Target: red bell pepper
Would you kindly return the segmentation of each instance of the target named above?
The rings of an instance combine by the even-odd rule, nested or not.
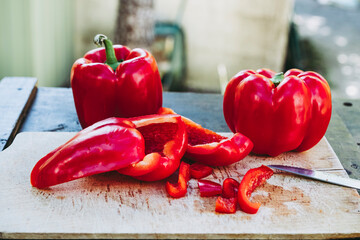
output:
[[[192,178],[199,179],[209,176],[211,173],[212,175],[213,170],[212,168],[206,165],[199,163],[194,163],[190,165],[190,174]]]
[[[258,210],[261,205],[261,203],[255,202],[251,202],[249,199],[253,191],[259,186],[265,183],[267,179],[268,179],[273,175],[273,171],[269,168],[263,165],[260,167],[248,170],[241,181],[239,186],[238,193],[238,200],[241,210],[247,213],[251,214],[255,214]]]
[[[332,107],[330,88],[326,80],[320,75],[314,72],[304,72],[298,69],[293,69],[288,71],[284,74],[276,74],[270,70],[266,69],[261,69],[257,72],[250,70],[241,71],[231,79],[226,88],[223,101],[223,111],[225,119],[232,132],[236,133],[241,133],[250,138],[254,144],[253,153],[258,154],[267,154],[271,156],[276,156],[283,152],[294,150],[297,151],[304,151],[310,149],[319,142],[326,132],[330,120]]]
[[[208,180],[198,180],[198,185],[201,197],[209,197],[219,195],[222,193],[222,189],[221,184]]]
[[[186,195],[187,191],[187,183],[190,179],[190,175],[189,168],[190,170],[189,164],[185,163],[186,162],[181,162],[179,169],[178,180],[179,181],[175,184],[171,183],[168,181],[167,180],[166,186],[166,190],[171,197],[178,198],[183,197]]]
[[[126,118],[151,114],[155,114],[162,105],[162,86],[160,77],[156,62],[154,58],[148,51],[138,48],[132,50],[122,45],[112,45],[111,41],[102,35],[97,35],[96,40],[98,44],[104,44],[106,48],[100,48],[89,51],[84,57],[77,60],[73,65],[71,71],[71,84],[76,110],[81,126],[84,128],[96,122],[109,117],[122,117]]]
[[[187,141],[187,134],[185,125],[180,115],[156,115],[152,115],[130,118],[129,119],[145,139],[145,153],[146,155],[143,161],[146,161],[146,163],[141,162],[135,163],[125,168],[117,170],[118,172],[127,175],[132,176],[137,179],[145,181],[154,181],[166,178],[175,172],[180,165],[180,161],[186,151]],[[148,170],[145,166],[151,166]]]
[[[140,161],[145,156],[144,147],[144,139],[133,123],[125,119],[115,118],[111,118],[100,121],[93,125],[86,128],[79,132],[72,138],[64,144],[58,147],[39,160],[34,167],[31,173],[31,184],[35,187],[40,188],[44,188],[95,174],[116,170]]]
[[[187,118],[182,116],[182,118],[186,125],[188,136],[188,144],[185,155],[189,159],[210,166],[225,166],[239,161],[246,157],[250,152],[253,146],[253,144],[249,138],[239,133],[235,133],[232,137],[228,138],[214,132],[208,129],[203,128],[200,124],[198,124]],[[162,107],[159,111],[160,114],[176,114],[172,109]]]

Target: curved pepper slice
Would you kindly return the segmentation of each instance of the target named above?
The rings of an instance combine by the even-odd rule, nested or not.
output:
[[[35,187],[40,188],[44,188],[95,174],[116,170],[137,162],[144,158],[144,139],[133,123],[126,119],[116,118],[109,118],[102,121],[98,122],[79,132],[72,138],[64,144],[55,149],[39,160],[34,167],[31,173],[31,184]]]
[[[178,198],[183,197],[186,195],[187,191],[187,183],[190,179],[190,167],[188,163],[182,162],[181,163],[179,169],[178,182],[175,184],[169,182],[169,180],[166,184],[166,190],[169,195],[175,198]]]
[[[261,167],[248,170],[240,183],[238,191],[238,200],[241,210],[242,210],[247,213],[252,214],[256,214],[261,204],[257,202],[251,202],[249,199],[253,191],[259,186],[265,183],[267,179],[268,179],[273,175],[273,171],[269,168],[266,166],[262,165]]]
[[[187,134],[185,125],[180,115],[157,115],[151,115],[132,118],[128,119],[133,123],[144,138],[145,142],[145,156],[144,160],[133,164],[125,168],[117,170],[120,173],[126,175],[132,176],[137,179],[145,181],[155,181],[163,179],[169,176],[176,171],[180,164],[180,161],[186,151],[187,141]]]
[[[182,116],[182,118],[186,126],[188,137],[188,144],[185,155],[189,159],[211,166],[225,166],[240,161],[248,155],[253,148],[253,144],[249,138],[239,133],[235,133],[232,137],[228,138],[218,134],[208,129],[204,128],[200,125],[187,118]],[[162,107],[159,111],[160,114],[176,114],[172,109]]]

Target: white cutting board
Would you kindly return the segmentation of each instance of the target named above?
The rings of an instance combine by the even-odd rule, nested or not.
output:
[[[37,160],[67,140],[76,133],[34,133],[29,132],[18,134],[12,145],[0,154],[0,238],[178,238],[315,238],[360,237],[360,197],[356,190],[306,179],[283,173],[277,173],[253,193],[252,200],[263,203],[256,215],[250,215],[239,210],[234,214],[219,214],[214,211],[216,197],[203,198],[198,195],[197,180],[190,180],[187,195],[179,199],[170,198],[165,191],[165,181],[149,183],[141,182],[114,172],[106,173],[77,180],[42,190],[34,188],[30,185],[30,173]],[[247,170],[265,164],[284,164],[323,170],[330,173],[348,177],[342,166],[327,140],[323,138],[321,142],[310,150],[302,153],[286,153],[274,158],[250,155],[241,161],[230,166],[215,168],[213,175],[206,178],[221,183],[225,178],[230,177],[240,180]]]

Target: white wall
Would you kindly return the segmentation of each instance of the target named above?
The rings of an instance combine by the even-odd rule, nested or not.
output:
[[[72,0],[64,0],[60,1],[48,0],[1,0],[0,16],[0,29],[1,33],[0,42],[0,79],[6,76],[34,76],[38,78],[39,86],[62,86],[67,84],[69,80],[70,70],[73,60],[73,4]]]

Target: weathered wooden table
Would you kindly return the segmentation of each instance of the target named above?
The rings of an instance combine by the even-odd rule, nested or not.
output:
[[[163,183],[148,185],[121,178],[117,175],[102,175],[67,184],[63,187],[42,191],[31,188],[28,177],[33,162],[51,149],[43,148],[48,140],[34,138],[46,132],[57,132],[60,137],[49,143],[53,148],[62,141],[81,129],[76,113],[71,88],[56,88],[36,87],[36,79],[26,78],[5,78],[0,83],[0,150],[8,147],[19,133],[41,132],[34,135],[32,143],[26,143],[26,149],[20,150],[3,151],[2,160],[7,162],[0,171],[4,183],[0,185],[0,209],[5,212],[3,221],[0,212],[0,237],[71,238],[83,237],[168,238],[310,238],[359,237],[360,207],[359,197],[355,190],[336,187],[281,175],[273,179],[263,190],[275,198],[264,204],[263,211],[253,216],[239,212],[231,217],[213,213],[213,199],[205,200],[199,198],[196,191],[196,182],[191,182],[188,197],[175,201],[167,198],[163,188]],[[330,166],[335,174],[345,174],[344,170],[339,168],[338,160],[351,178],[360,179],[360,100],[333,99],[333,111],[331,121],[326,134],[326,139],[331,145],[330,150],[324,141],[312,151],[301,155],[311,162],[319,162],[315,169]],[[173,108],[175,112],[191,119],[205,127],[218,132],[229,132],[222,113],[222,94],[213,94],[163,92],[163,106]],[[216,169],[215,177],[223,177],[224,170],[227,174],[236,173],[244,174],[244,166],[260,159],[255,156],[251,156],[248,161],[236,168]],[[142,190],[142,194],[147,200],[135,201],[133,197],[139,193],[139,186]],[[225,228],[217,230],[211,226],[206,228],[208,221]],[[34,153],[31,157],[26,153],[34,148],[40,149],[42,153]],[[24,134],[18,141],[18,147],[27,141]],[[291,153],[284,156],[297,161],[297,155]],[[176,223],[173,230],[165,224],[180,221],[180,225]],[[139,228],[132,220],[145,224],[143,228]],[[124,185],[133,190],[119,191]],[[201,212],[193,212],[193,209],[201,208]],[[131,216],[127,222],[122,216]],[[93,226],[106,223],[102,228]],[[261,224],[261,228],[255,227],[254,223]],[[22,205],[23,209],[17,210],[17,205]],[[156,218],[162,224],[151,221]],[[119,225],[113,220],[125,222]],[[76,224],[67,224],[68,219]],[[189,224],[189,218],[196,222]],[[21,193],[23,196],[10,196]],[[331,147],[337,155],[334,157]],[[83,219],[76,222],[75,218]],[[12,169],[21,166],[19,170]],[[83,186],[90,186],[86,190]],[[158,194],[154,194],[154,188]]]

